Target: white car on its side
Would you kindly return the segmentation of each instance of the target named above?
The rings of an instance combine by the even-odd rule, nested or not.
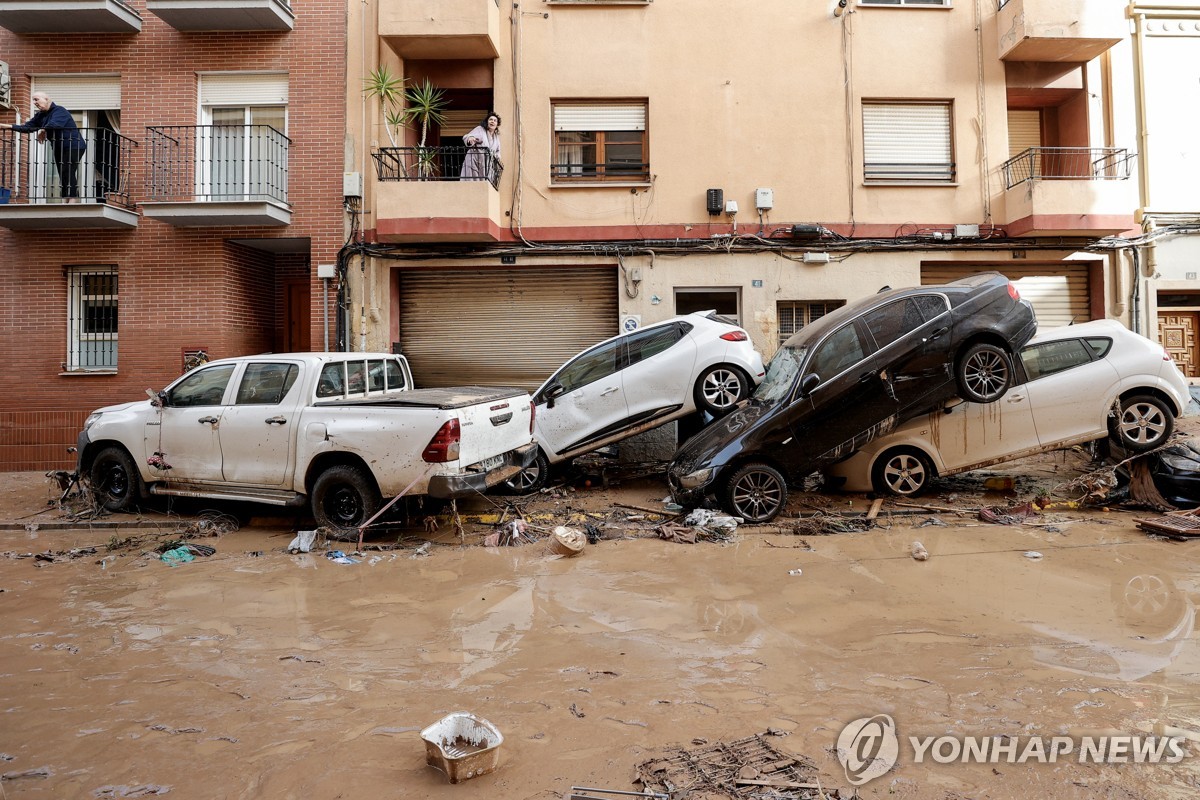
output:
[[[535,462],[509,483],[509,489],[521,493],[535,492],[545,484],[550,467],[681,418],[698,410],[720,417],[752,393],[765,374],[762,358],[744,329],[711,311],[681,315],[610,338],[580,353],[561,367],[535,392],[535,439],[539,446]]]
[[[873,491],[883,494],[914,496],[925,490],[932,479],[1110,436],[1127,452],[1145,452],[1164,444],[1173,432],[1176,417],[1183,413],[1190,399],[1186,379],[1161,346],[1109,319],[1048,330],[1035,336],[1020,352],[1016,369],[1021,382],[1008,390],[998,402],[985,405],[966,402],[914,419],[825,471],[831,485],[850,491]]]

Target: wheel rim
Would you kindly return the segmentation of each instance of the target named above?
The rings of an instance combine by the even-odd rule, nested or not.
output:
[[[735,371],[727,369],[717,369],[711,371],[705,376],[702,387],[702,395],[709,406],[718,409],[727,409],[736,404],[740,398],[742,390],[742,379]]]
[[[774,514],[780,507],[783,495],[783,486],[773,474],[762,471],[752,471],[739,478],[732,488],[731,494],[733,507],[737,515],[749,520],[761,520]]]
[[[1129,580],[1125,589],[1126,604],[1131,611],[1144,616],[1160,613],[1168,607],[1170,598],[1170,590],[1160,577],[1153,575],[1137,575]]]
[[[964,364],[963,379],[967,388],[980,397],[989,399],[998,396],[1004,390],[1008,380],[1008,366],[1002,354],[989,350],[984,350],[971,355]]]
[[[328,518],[340,527],[353,527],[360,524],[363,507],[362,498],[350,487],[340,487],[329,494],[326,498],[324,505],[324,509]]]
[[[1143,446],[1152,444],[1159,440],[1165,432],[1167,423],[1161,409],[1151,403],[1145,402],[1138,402],[1127,407],[1122,414],[1120,429],[1123,437],[1129,442]]]
[[[99,488],[103,494],[115,499],[123,499],[129,494],[130,482],[129,476],[123,466],[119,463],[114,461],[104,465],[101,471],[101,484]]]
[[[898,454],[887,461],[883,473],[885,482],[889,489],[897,494],[906,495],[913,494],[922,488],[928,476],[924,465],[920,459],[910,454]]]
[[[537,484],[541,476],[541,469],[536,463],[522,469],[514,478],[509,481],[510,486],[516,490],[521,491],[527,491]]]

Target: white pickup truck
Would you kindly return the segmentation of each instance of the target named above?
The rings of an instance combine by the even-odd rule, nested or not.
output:
[[[309,502],[317,524],[333,528],[356,528],[371,520],[386,499],[402,494],[450,499],[476,493],[509,479],[533,460],[532,405],[527,392],[509,388],[465,387],[413,390],[408,362],[402,356],[378,353],[302,353],[231,358],[210,362],[184,375],[151,399],[100,408],[88,417],[77,442],[78,475],[88,480],[99,501],[110,510],[128,510],[148,493],[298,506]]]

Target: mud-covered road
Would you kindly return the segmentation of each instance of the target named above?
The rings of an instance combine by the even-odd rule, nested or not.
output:
[[[1200,761],[1193,754],[1176,764],[988,763],[915,763],[907,736],[995,737],[1200,734],[1200,658],[1196,637],[1200,542],[1155,541],[1134,526],[1148,512],[1053,510],[1015,527],[986,524],[972,516],[886,505],[874,531],[819,535],[778,527],[738,530],[738,542],[684,544],[647,537],[645,520],[628,520],[629,539],[602,541],[575,558],[555,556],[545,543],[497,548],[479,546],[488,526],[468,524],[465,547],[444,524],[422,556],[416,529],[398,550],[367,551],[356,565],[285,551],[296,520],[266,520],[205,542],[216,554],[171,568],[145,545],[106,551],[108,541],[156,529],[57,529],[41,475],[0,475],[0,518],[18,521],[0,534],[0,798],[332,798],[560,798],[573,785],[631,790],[634,768],[666,746],[732,740],[773,729],[775,746],[816,760],[824,786],[851,788],[833,749],[840,731],[851,720],[885,713],[894,719],[902,739],[896,768],[859,788],[863,798],[1185,798],[1200,792]],[[498,771],[454,786],[427,764],[419,730],[452,711],[471,711],[493,722],[505,736]],[[612,521],[637,512],[612,505],[662,508],[663,484],[644,480],[543,501],[537,510],[552,515],[589,509]],[[928,505],[966,508],[1016,499],[974,493],[982,484],[962,481],[925,499]],[[90,546],[97,553],[49,562],[22,555]],[[866,510],[864,497],[824,496],[827,508]],[[1061,454],[1043,464],[1058,483],[1074,466]],[[926,562],[910,557],[918,539],[931,555]]]

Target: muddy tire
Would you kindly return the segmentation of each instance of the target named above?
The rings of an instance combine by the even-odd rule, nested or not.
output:
[[[716,417],[729,413],[742,400],[749,396],[751,387],[750,378],[739,368],[731,365],[721,364],[706,368],[698,378],[694,388],[694,397],[697,408]]]
[[[905,447],[888,450],[878,457],[872,469],[872,485],[875,492],[882,495],[909,497],[920,495],[927,489],[934,475],[934,467],[927,455],[917,449]]]
[[[976,343],[968,348],[962,355],[956,365],[955,370],[960,396],[967,401],[978,403],[990,403],[999,399],[1012,386],[1013,374],[1011,363],[1007,353],[999,346],[987,343]]]
[[[549,475],[550,465],[543,451],[539,447],[533,462],[514,477],[508,481],[504,482],[503,487],[507,493],[518,495],[526,495],[538,492],[546,485]]]
[[[1166,443],[1174,431],[1175,421],[1173,413],[1166,403],[1155,397],[1148,395],[1136,395],[1121,401],[1120,415],[1110,419],[1110,437],[1129,453],[1140,453],[1152,450]]]
[[[777,470],[765,464],[753,463],[742,467],[732,475],[726,484],[723,499],[726,510],[750,524],[765,523],[777,516],[786,506],[787,496],[786,478]]]
[[[377,513],[382,504],[381,496],[372,478],[360,467],[349,465],[337,465],[329,468],[319,476],[313,486],[311,502],[313,515],[317,525],[335,530],[357,528],[363,525]]]
[[[129,453],[121,447],[113,446],[99,451],[93,460],[88,472],[88,476],[92,490],[96,499],[106,510],[120,512],[131,510],[140,498],[140,478],[135,464]]]

